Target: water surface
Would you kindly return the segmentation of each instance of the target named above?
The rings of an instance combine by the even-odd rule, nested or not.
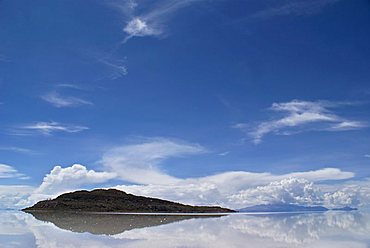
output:
[[[350,248],[363,248],[370,247],[370,213],[357,211],[351,212],[328,212],[322,213],[254,215],[238,214],[232,214],[224,216],[158,215],[77,214],[43,212],[30,214],[17,211],[1,211],[0,216],[0,247],[67,247],[71,248],[81,247],[184,247],[281,247]]]

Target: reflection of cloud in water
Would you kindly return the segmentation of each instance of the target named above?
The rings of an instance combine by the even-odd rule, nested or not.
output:
[[[369,247],[370,241],[370,217],[369,213],[349,212],[328,212],[326,213],[315,213],[294,215],[290,214],[284,215],[263,215],[257,216],[237,214],[218,218],[197,218],[173,222],[169,220],[164,225],[157,225],[159,219],[147,219],[148,225],[143,226],[146,221],[144,216],[132,221],[140,223],[140,228],[132,229],[126,229],[130,222],[124,221],[124,231],[120,233],[114,222],[120,222],[109,218],[116,216],[101,216],[98,222],[108,222],[98,228],[103,228],[112,223],[114,235],[93,235],[89,229],[80,229],[84,226],[80,222],[85,220],[87,225],[94,225],[93,220],[83,217],[74,221],[72,217],[64,216],[64,222],[56,224],[37,220],[30,215],[22,213],[17,213],[7,217],[6,214],[1,215],[0,226],[0,243],[2,243],[4,235],[9,238],[13,233],[20,244],[25,244],[15,234],[28,232],[34,236],[36,247],[46,248],[71,247],[174,247],[260,247],[264,248],[281,247],[291,247],[340,248],[344,247],[359,248]],[[68,225],[69,220],[74,227],[69,229],[77,232],[61,229],[55,226]],[[99,230],[99,233],[108,233],[111,229]],[[21,245],[7,246],[10,247],[25,247]],[[22,225],[28,226],[22,229]],[[12,221],[17,222],[12,225]]]
[[[342,212],[328,212],[324,213],[293,214],[279,215],[251,216],[248,218],[234,218],[229,222],[230,227],[247,234],[264,238],[268,238],[275,241],[293,244],[303,244],[311,243],[325,236],[326,234],[331,233],[335,234],[343,231],[347,232],[351,232],[351,235],[356,235],[360,233],[363,233],[364,229],[370,232],[370,227],[360,214],[356,213]]]

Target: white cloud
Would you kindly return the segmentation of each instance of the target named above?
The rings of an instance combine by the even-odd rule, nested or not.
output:
[[[152,183],[172,183],[179,180],[161,171],[159,167],[159,163],[169,158],[202,153],[206,150],[199,145],[181,143],[166,139],[159,138],[157,139],[151,139],[139,144],[127,145],[114,148],[104,154],[100,162],[110,171],[115,171],[121,179],[131,182],[138,183],[143,183],[147,184]]]
[[[229,197],[229,201],[237,203],[239,207],[255,205],[262,204],[269,204],[282,203],[287,204],[310,205],[321,205],[322,203],[318,190],[314,187],[313,183],[307,180],[298,178],[289,178],[279,181],[272,182],[264,186],[260,186],[243,190]]]
[[[164,32],[163,28],[163,24],[172,13],[179,9],[189,5],[193,2],[197,2],[199,0],[181,0],[177,1],[165,0],[161,0],[163,1],[158,1],[152,4],[147,4],[142,8],[138,8],[139,4],[133,1],[127,2],[115,2],[110,4],[116,9],[119,10],[124,17],[128,19],[126,24],[123,30],[127,35],[123,42],[124,43],[133,37],[156,36],[162,35]]]
[[[358,206],[360,203],[361,205],[359,193],[358,191],[352,191],[347,189],[343,189],[338,191],[333,192],[325,193],[323,197],[324,203],[325,206],[332,207],[337,207],[354,206]]]
[[[275,112],[284,114],[282,117],[262,122],[255,126],[245,123],[239,123],[233,126],[233,127],[241,130],[251,137],[253,142],[256,144],[260,143],[265,135],[272,133],[279,135],[289,135],[305,131],[311,131],[315,130],[326,131],[342,131],[358,129],[367,127],[367,124],[361,121],[349,120],[335,114],[330,109],[341,106],[343,104],[337,103],[333,103],[325,101],[318,101],[314,102],[306,101],[294,100],[290,102],[280,103],[274,103],[270,109]]]
[[[149,26],[146,22],[138,17],[135,17],[127,23],[123,30],[129,35],[129,37],[137,36],[138,37],[149,36],[153,36],[161,34],[161,31]]]
[[[313,171],[301,172],[297,172],[288,174],[289,177],[295,177],[302,178],[313,181],[335,180],[339,180],[352,178],[356,175],[352,172],[341,171],[340,169],[336,168],[324,168],[317,170]]]
[[[37,122],[33,124],[30,124],[17,127],[12,129],[10,133],[10,134],[17,135],[32,135],[36,134],[51,135],[55,132],[77,133],[85,130],[89,129],[88,127],[71,124],[64,124],[52,121],[48,122]]]
[[[370,158],[370,154],[365,154],[364,157],[366,158]]]
[[[25,175],[21,173],[19,173],[16,169],[9,165],[4,164],[0,164],[0,179],[9,178],[27,179],[30,178]]]
[[[84,105],[93,105],[93,103],[91,102],[80,98],[68,96],[62,96],[55,91],[53,91],[41,96],[42,99],[56,107],[60,108],[63,107],[72,107]]]
[[[44,199],[55,196],[59,194],[67,191],[74,190],[82,185],[103,183],[107,181],[116,177],[116,174],[112,172],[97,172],[93,170],[89,170],[84,166],[79,164],[75,164],[70,167],[63,168],[60,166],[56,166],[52,169],[50,173],[45,176],[40,186],[33,192],[31,196],[28,201],[33,203],[38,200]]]
[[[275,203],[269,189],[275,188],[275,193],[286,194],[295,195],[295,201],[290,197],[291,203],[298,203],[298,198],[301,197],[299,203],[308,205],[310,196],[313,199],[319,197],[314,194],[309,196],[308,193],[313,193],[303,189],[307,189],[313,185],[312,182],[316,182],[332,180],[350,179],[355,175],[350,172],[344,172],[335,168],[325,168],[317,171],[298,172],[280,175],[276,175],[269,173],[255,173],[242,171],[228,172],[218,174],[211,176],[197,178],[179,179],[174,183],[163,185],[159,184],[139,185],[122,185],[116,186],[116,188],[135,194],[155,197],[192,204],[201,205],[220,205],[235,208],[240,208],[249,205],[269,203]],[[325,202],[320,197],[320,202],[316,201],[317,204]],[[280,188],[275,185],[283,185]],[[289,199],[285,198],[287,204]],[[306,203],[303,199],[307,199]],[[259,198],[256,196],[260,194]],[[301,193],[308,192],[305,194]]]
[[[33,192],[34,188],[35,187],[23,185],[0,185],[0,209],[20,207],[23,207],[23,205],[18,205],[22,202]]]

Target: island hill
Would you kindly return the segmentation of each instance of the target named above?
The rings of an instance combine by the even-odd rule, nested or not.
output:
[[[143,213],[230,213],[236,211],[229,209],[216,206],[192,206],[164,200],[128,194],[122,191],[114,189],[96,189],[91,191],[82,190],[63,194],[54,199],[41,201],[35,204],[34,206],[23,209],[23,211],[38,211],[42,210],[53,211],[70,211],[93,212],[120,212]]]

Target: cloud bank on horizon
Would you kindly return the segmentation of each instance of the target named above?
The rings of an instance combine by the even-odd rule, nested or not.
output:
[[[356,181],[349,182],[355,177],[354,173],[334,168],[327,168],[311,171],[295,172],[284,174],[261,173],[242,171],[227,171],[209,176],[190,178],[179,178],[169,175],[161,168],[161,164],[166,160],[172,157],[178,157],[201,154],[207,152],[205,148],[197,144],[193,144],[161,138],[146,139],[140,143],[130,144],[113,148],[104,153],[100,162],[102,171],[89,170],[85,166],[78,164],[67,167],[56,166],[45,176],[41,185],[31,190],[24,191],[21,185],[17,203],[12,202],[13,206],[22,207],[29,205],[43,199],[55,197],[59,194],[76,190],[87,186],[88,188],[103,187],[112,179],[128,183],[108,187],[119,189],[134,194],[160,198],[189,204],[204,205],[219,205],[237,209],[248,206],[262,204],[273,204],[280,203],[313,206],[321,205],[329,207],[364,206],[368,204],[370,199],[370,179],[363,180],[361,185],[356,185]],[[331,190],[325,184],[331,181],[336,182],[344,179],[347,183],[330,183]],[[11,207],[5,202],[0,202],[4,206]]]

